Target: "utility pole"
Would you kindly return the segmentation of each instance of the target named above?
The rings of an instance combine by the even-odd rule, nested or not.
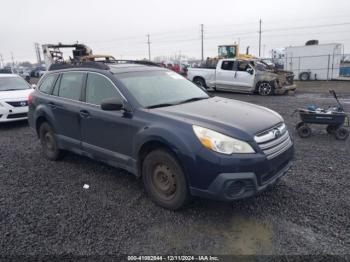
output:
[[[148,51],[149,61],[151,61],[151,52],[150,43],[151,45],[150,38],[150,34],[147,34],[147,36],[148,42],[147,40],[148,47]]]
[[[1,65],[0,63],[0,68],[4,67],[4,63],[2,54],[0,54],[0,59]]]
[[[259,57],[261,57],[261,38],[262,30],[261,29],[262,25],[262,21],[260,18],[259,23]]]
[[[201,60],[204,61],[204,26],[205,25],[201,24]]]
[[[263,57],[265,57],[265,51],[266,45],[264,43],[263,48]]]
[[[11,52],[11,56],[12,64],[13,68],[15,64],[14,63],[14,58],[12,50]]]
[[[40,64],[41,64],[41,59],[40,48],[39,43],[34,43],[37,60],[37,63]]]

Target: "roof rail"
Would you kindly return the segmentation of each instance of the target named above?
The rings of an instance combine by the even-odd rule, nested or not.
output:
[[[104,63],[89,61],[85,62],[81,62],[67,63],[63,63],[51,64],[48,70],[48,71],[52,71],[56,70],[72,68],[92,68],[104,70],[109,70],[110,68],[109,66]]]
[[[121,60],[115,59],[117,60],[111,60],[112,63],[122,64],[124,63],[141,64],[141,65],[154,66],[160,67],[161,65],[157,63],[151,61],[145,60]]]

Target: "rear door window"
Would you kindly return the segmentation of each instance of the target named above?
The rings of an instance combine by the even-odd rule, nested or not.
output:
[[[80,100],[82,88],[85,76],[85,73],[81,72],[69,72],[61,74],[60,85],[58,92],[58,96],[61,97],[73,100]]]
[[[113,83],[107,78],[104,76],[97,74],[93,73],[89,73],[88,75],[86,87],[86,102],[91,104],[100,105],[102,101],[108,98],[115,98],[121,101],[121,97]]]
[[[221,67],[222,70],[234,71],[233,70],[234,61],[223,61]]]
[[[57,75],[55,74],[51,74],[53,75],[48,75],[43,81],[39,87],[39,90],[44,93],[49,94],[51,93],[52,87],[55,82]]]

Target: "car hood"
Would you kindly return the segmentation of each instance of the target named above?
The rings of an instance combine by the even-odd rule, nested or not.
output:
[[[208,99],[161,108],[151,109],[154,113],[171,117],[196,125],[209,128],[237,138],[248,140],[252,140],[253,136],[282,122],[283,122],[283,118],[277,113],[267,108],[244,102],[235,100],[217,97],[213,97]]]
[[[23,99],[23,98],[27,99],[29,94],[34,91],[32,90],[34,89],[25,89],[23,90],[4,91],[0,91],[0,100],[4,100],[11,99],[9,100],[16,99]]]

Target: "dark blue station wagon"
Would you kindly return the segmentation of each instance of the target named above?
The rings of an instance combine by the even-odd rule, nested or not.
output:
[[[194,196],[226,201],[231,201],[252,196],[275,184],[290,169],[293,156],[293,143],[282,118],[278,113],[266,108],[240,101],[210,96],[201,88],[174,72],[158,67],[126,63],[96,66],[67,66],[63,69],[52,70],[45,74],[39,82],[38,87],[29,97],[29,123],[39,137],[44,154],[50,160],[59,160],[65,151],[71,151],[128,171],[138,177],[142,177],[146,191],[154,202],[163,207],[170,209],[180,209]]]

